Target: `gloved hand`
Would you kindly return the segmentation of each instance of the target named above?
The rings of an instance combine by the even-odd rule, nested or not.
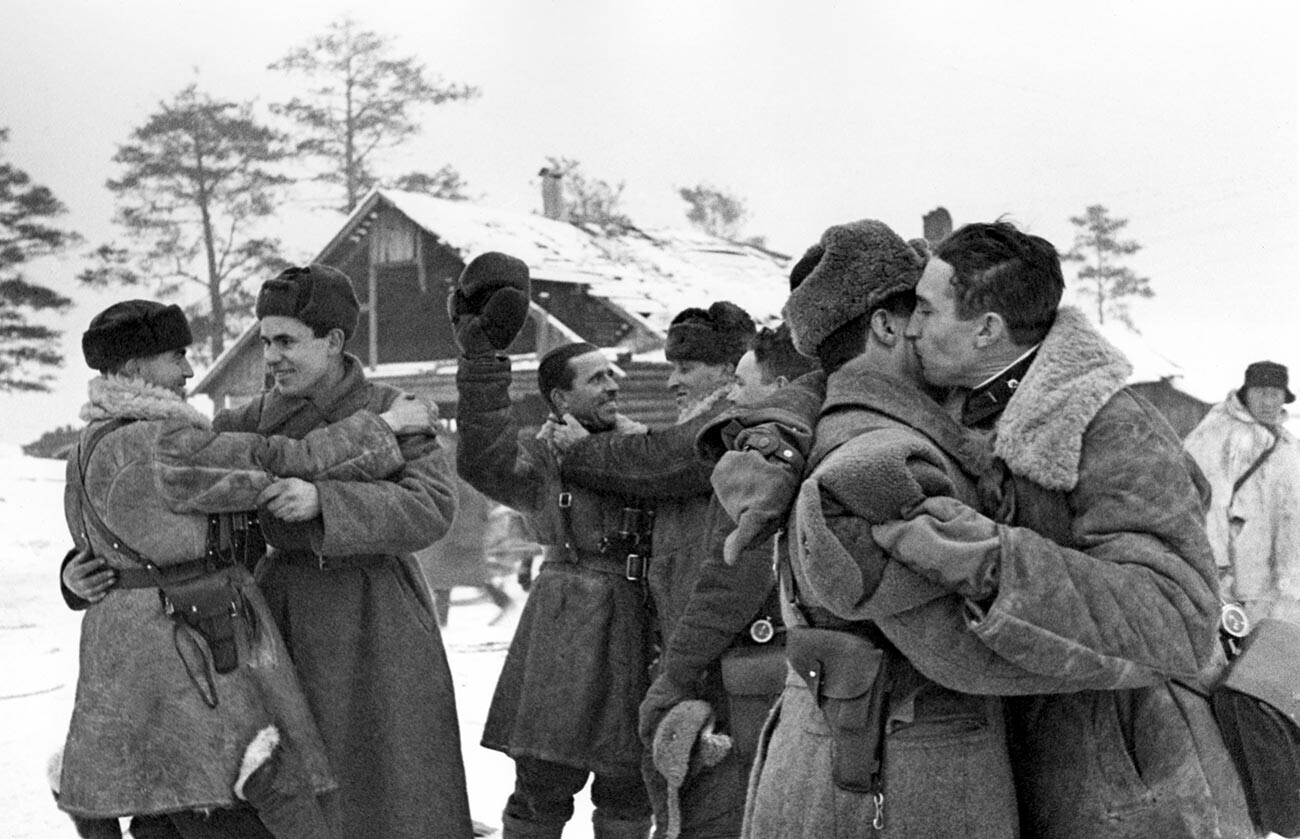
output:
[[[723,558],[728,565],[734,564],[744,549],[771,536],[784,525],[791,505],[799,488],[801,473],[788,462],[766,457],[759,451],[751,450],[725,452],[715,466],[710,479],[716,495],[724,509],[738,525],[725,539]]]
[[[692,687],[680,684],[665,673],[661,673],[651,684],[640,706],[639,713],[639,735],[643,743],[649,748],[654,742],[655,734],[662,719],[674,706],[686,700],[696,698],[697,691]]]
[[[870,531],[875,542],[894,559],[935,583],[969,599],[980,601],[996,595],[1001,553],[1000,525],[961,502],[949,497],[929,497],[905,513],[906,519],[873,526]]]
[[[530,281],[527,265],[520,259],[498,252],[489,252],[476,257],[467,264],[457,281],[457,286],[448,299],[448,313],[454,327],[456,341],[463,354],[469,358],[489,356],[508,347],[524,324],[528,313]]]

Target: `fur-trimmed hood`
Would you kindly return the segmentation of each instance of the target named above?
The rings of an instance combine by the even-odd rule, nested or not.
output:
[[[1037,355],[997,423],[994,454],[1004,460],[1013,473],[1021,475],[1050,490],[1069,491],[1077,485],[1084,432],[1101,408],[1124,387],[1133,369],[1128,359],[1092,326],[1078,308],[1066,306],[1058,311],[1055,322],[1037,351]]]
[[[123,418],[147,420],[179,420],[204,429],[211,429],[211,420],[170,390],[135,378],[112,374],[99,376],[91,380],[88,386],[89,399],[80,410],[80,418],[88,423],[110,419]]]

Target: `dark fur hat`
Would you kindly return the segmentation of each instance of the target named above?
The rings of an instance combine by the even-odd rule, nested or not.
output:
[[[1253,386],[1265,387],[1269,386],[1281,388],[1284,393],[1284,402],[1288,404],[1295,401],[1295,396],[1289,389],[1288,368],[1282,364],[1270,361],[1260,361],[1251,364],[1246,368],[1244,382],[1239,391],[1243,396],[1248,389]]]
[[[114,304],[94,317],[82,337],[83,354],[88,367],[100,371],[107,371],[132,358],[143,358],[186,347],[194,342],[186,316],[177,305],[168,305],[146,300],[129,300]]]
[[[674,317],[669,327],[664,356],[670,361],[699,361],[711,364],[729,363],[734,366],[746,351],[756,331],[755,322],[742,308],[726,301],[712,303],[708,309],[690,308],[684,310]]]
[[[839,327],[868,312],[894,294],[914,289],[924,268],[925,256],[916,246],[905,241],[886,225],[876,220],[863,220],[827,228],[818,245],[814,245],[796,265],[791,277],[792,291],[782,312],[790,326],[796,348],[804,355],[815,357],[819,345]]]
[[[283,316],[297,319],[317,330],[341,329],[347,339],[352,336],[358,324],[360,307],[351,282],[346,274],[330,266],[314,263],[304,267],[289,267],[276,277],[263,283],[256,304],[255,312],[258,319],[268,316]]]

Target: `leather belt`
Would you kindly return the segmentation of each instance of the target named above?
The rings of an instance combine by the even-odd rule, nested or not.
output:
[[[272,561],[283,562],[296,567],[312,568],[323,571],[368,568],[376,568],[385,565],[393,559],[391,556],[379,554],[333,556],[324,556],[305,551],[278,551],[271,557]]]
[[[607,557],[599,552],[580,552],[576,550],[569,550],[559,554],[547,562],[555,562],[557,566],[569,565],[622,578],[631,581],[639,581],[644,579],[648,558],[640,558],[635,567],[628,561]]]
[[[153,570],[143,567],[113,568],[117,575],[113,587],[121,589],[133,589],[158,588],[160,584],[176,583],[199,577],[227,566],[223,565],[210,565],[206,557],[169,565],[156,565]]]

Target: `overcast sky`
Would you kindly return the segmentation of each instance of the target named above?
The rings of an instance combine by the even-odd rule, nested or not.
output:
[[[687,224],[675,188],[707,181],[743,197],[751,213],[744,234],[766,236],[770,246],[797,256],[831,224],[867,217],[884,220],[905,236],[920,236],[922,214],[944,205],[958,224],[1005,216],[1067,250],[1075,234],[1068,218],[1099,202],[1130,222],[1126,233],[1145,247],[1126,263],[1149,280],[1157,296],[1133,309],[1146,341],[1186,369],[1185,387],[1205,399],[1221,399],[1251,361],[1270,357],[1300,371],[1300,183],[1297,105],[1300,6],[1292,2],[842,2],[542,0],[381,2],[96,2],[0,0],[7,37],[0,58],[0,125],[11,129],[6,158],[52,189],[71,210],[62,222],[96,244],[113,238],[111,197],[104,187],[117,144],[191,80],[214,96],[269,102],[289,95],[293,81],[265,67],[346,12],[366,28],[395,36],[397,53],[417,55],[435,74],[482,88],[479,100],[428,110],[425,131],[391,167],[394,172],[454,165],[485,204],[527,211],[541,209],[537,173],[548,155],[578,159],[589,175],[625,184],[624,210],[641,224]],[[55,425],[74,422],[87,378],[77,342],[91,315],[125,293],[87,293],[72,279],[82,264],[78,255],[34,267],[28,278],[74,296],[80,305],[57,325],[67,331],[67,362],[53,396],[0,396],[0,441],[24,444]],[[341,221],[319,213],[282,231],[289,259],[310,258]],[[285,216],[297,218],[313,208],[299,202]]]

